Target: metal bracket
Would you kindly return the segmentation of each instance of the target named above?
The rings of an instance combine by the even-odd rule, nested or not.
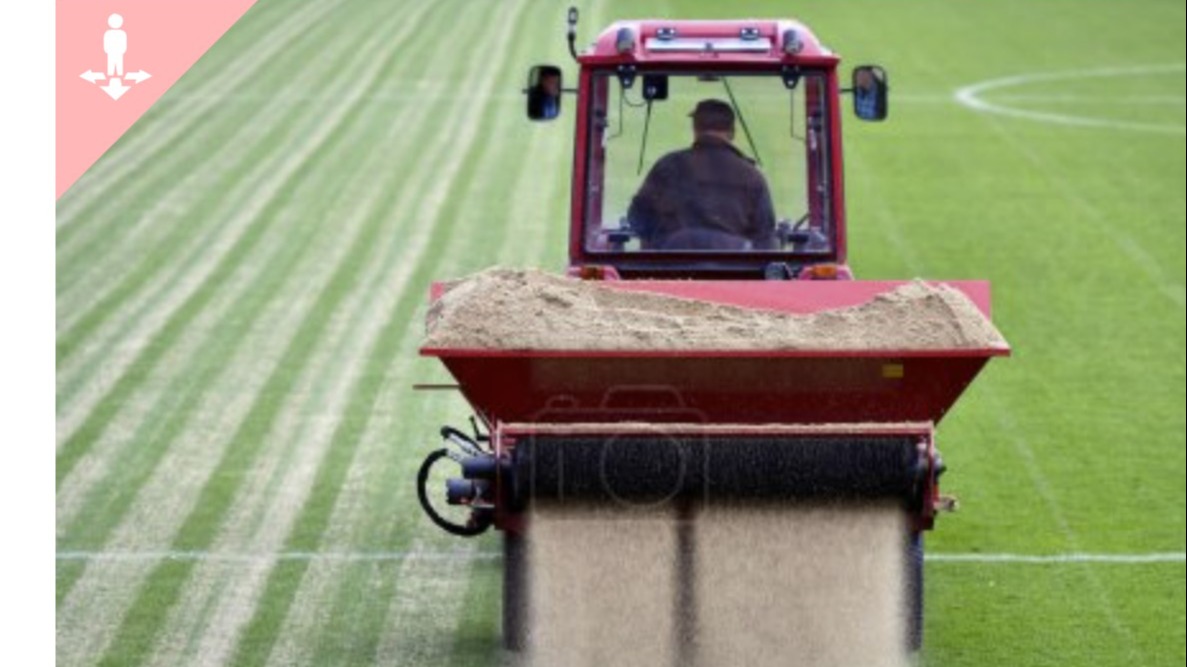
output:
[[[621,84],[624,89],[630,89],[633,85],[637,76],[637,68],[633,65],[619,65],[617,69],[617,75]]]

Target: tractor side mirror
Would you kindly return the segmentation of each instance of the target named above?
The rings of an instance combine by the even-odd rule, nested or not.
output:
[[[855,68],[852,77],[852,89],[854,114],[860,119],[866,121],[881,121],[886,119],[888,115],[888,75],[883,67],[866,65]]]
[[[552,120],[558,117],[561,111],[562,73],[559,67],[548,65],[539,65],[531,68],[528,77],[528,86],[524,91],[527,98],[527,117],[534,121],[541,121]]]

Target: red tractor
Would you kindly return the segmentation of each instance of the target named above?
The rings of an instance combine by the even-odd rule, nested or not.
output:
[[[504,635],[512,649],[523,644],[524,535],[530,534],[529,509],[539,498],[670,501],[680,508],[711,496],[801,501],[806,498],[895,498],[910,517],[904,541],[907,563],[908,645],[919,647],[922,609],[922,532],[931,528],[942,501],[937,481],[944,468],[935,446],[934,428],[990,358],[1009,354],[1003,344],[961,349],[601,350],[421,348],[422,354],[440,358],[483,423],[472,435],[444,427],[447,446],[432,453],[420,471],[420,501],[435,523],[457,535],[476,535],[492,527],[506,531]],[[639,291],[785,313],[808,314],[864,304],[904,283],[855,281],[847,262],[842,145],[842,100],[849,94],[857,118],[875,122],[887,118],[887,74],[877,66],[856,67],[848,84],[838,80],[839,59],[804,24],[789,20],[678,21],[638,20],[614,22],[580,55],[573,49],[577,11],[570,9],[568,41],[579,68],[575,86],[567,87],[560,67],[536,66],[528,73],[528,117],[537,122],[575,113],[568,276],[619,290]],[[765,180],[767,204],[758,188],[758,229],[678,206],[641,213],[640,193],[660,179],[660,156],[689,146],[703,106],[732,121],[733,152]],[[447,481],[446,502],[467,512],[463,521],[453,519],[429,497],[429,473],[446,458],[461,464],[461,474]],[[675,179],[673,197],[694,199],[717,185],[715,174]],[[988,284],[964,281],[950,284],[989,315]],[[436,284],[431,298],[439,298],[446,287]]]

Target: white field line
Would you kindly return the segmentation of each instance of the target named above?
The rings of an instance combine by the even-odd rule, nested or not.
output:
[[[274,153],[260,157],[258,166],[224,197],[225,204],[212,213],[212,217],[226,222],[217,222],[210,233],[198,237],[178,264],[183,269],[170,278],[151,281],[138,295],[121,305],[98,330],[91,334],[84,349],[58,368],[57,381],[60,387],[81,387],[58,402],[57,448],[70,438],[98,403],[115,385],[141,353],[144,347],[163,327],[176,310],[206,282],[214,270],[247,231],[295,169],[299,167],[318,143],[307,142],[303,145],[278,147]],[[324,119],[324,114],[310,112],[302,120],[300,136],[314,136]],[[278,169],[271,158],[277,154],[290,156]],[[59,310],[73,311],[68,301],[59,300]],[[168,226],[168,220],[152,220],[153,225]],[[203,173],[218,167],[210,167],[196,170]]]
[[[276,56],[293,39],[327,16],[342,2],[322,1],[307,4],[234,59],[191,94],[203,96],[196,103],[188,106],[168,124],[158,123],[155,132],[142,134],[113,148],[105,157],[107,164],[103,170],[89,170],[76,181],[57,216],[58,229],[75,221],[75,216],[95,201],[111,195],[115,185],[143,167],[156,152],[174,142],[177,138],[193,131],[195,124],[217,108],[222,98],[218,91],[238,89]],[[121,202],[140,194],[132,187],[116,199]]]
[[[150,547],[171,542],[181,520],[189,511],[219,458],[217,450],[227,443],[260,387],[238,395],[243,399],[235,408],[207,415],[203,410],[195,418],[188,432],[198,436],[175,444],[149,483],[138,493],[136,503],[108,543],[109,547],[135,549],[140,546]],[[58,609],[58,658],[66,664],[79,664],[102,655],[152,567],[150,562],[132,568],[109,561],[88,568]],[[285,346],[276,340],[277,331],[295,332],[295,326],[303,312],[297,297],[286,303],[277,299],[276,306],[284,313],[295,313],[292,324],[278,327],[275,321],[269,322],[264,333],[271,340],[252,347],[257,357],[230,364],[229,368],[242,368],[266,378],[267,372],[261,372],[260,358],[274,348],[277,359]],[[324,126],[312,136],[307,149],[312,151],[329,137],[349,111],[349,105],[345,105],[323,119]],[[378,72],[381,59],[371,59],[371,51],[361,51],[357,77],[352,84],[364,88]],[[329,229],[344,249],[349,243],[351,234]],[[328,275],[337,263],[323,262],[317,265]],[[209,434],[210,424],[214,425],[222,432]],[[112,589],[112,581],[119,582],[118,591]],[[305,298],[311,303],[316,295],[309,295]],[[363,64],[372,61],[366,71]]]
[[[1039,83],[1134,76],[1182,73],[1187,70],[1187,66],[1180,64],[1105,68],[1064,72],[1034,73],[1005,77],[977,83],[961,88],[954,93],[954,99],[961,105],[973,110],[1001,116],[1073,127],[1096,128],[1181,135],[1187,134],[1187,127],[1180,125],[1142,123],[1023,109],[987,101],[982,96],[988,92]]]
[[[927,554],[924,559],[930,563],[1017,564],[1059,565],[1064,564],[1106,564],[1129,565],[1158,564],[1178,564],[1187,563],[1187,553],[1163,552],[1165,553],[1133,553],[1129,554],[1087,553],[1075,553],[1040,555],[1034,555],[1011,553],[947,553]]]
[[[1049,168],[1039,154],[1027,143],[1021,140],[995,120],[990,120],[990,126],[1004,141],[1015,149],[1055,186],[1066,201],[1078,209],[1098,234],[1112,241],[1149,281],[1158,292],[1181,309],[1187,307],[1185,295],[1172,287],[1172,281],[1148,250],[1126,232],[1124,225],[1110,225],[1104,214],[1087,200],[1080,191],[1071,184],[1061,170]]]
[[[407,349],[418,334],[411,326],[398,348],[405,352],[398,357],[387,380],[352,460],[323,539],[325,543],[356,543],[367,536],[358,534],[367,524],[366,479],[370,470],[382,469],[384,459],[390,458],[392,408],[407,396],[404,381],[415,358],[414,352]],[[310,638],[315,637],[323,623],[324,608],[339,588],[339,581],[345,572],[341,568],[325,567],[308,570],[298,589],[269,658],[269,664],[307,664],[315,658],[310,653],[315,647]],[[447,126],[468,128],[463,135],[454,139],[443,137],[425,154],[450,156],[451,162],[443,166],[447,177],[434,176],[432,188],[416,210],[409,210],[407,202],[396,215],[427,222],[420,227],[433,228],[464,159],[475,140],[479,121],[473,114],[475,107],[457,109],[447,121]],[[444,254],[447,258],[463,257],[467,250],[482,251],[475,247],[474,235],[462,233],[452,236]],[[406,291],[414,263],[398,262],[402,269],[397,276],[384,282],[395,298]],[[509,39],[514,14],[523,9],[522,4],[516,12],[505,12],[502,40]],[[409,192],[423,192],[429,185],[424,176],[427,172],[421,174]],[[471,82],[480,95],[490,90],[492,82]],[[429,239],[425,237],[418,240],[417,257]],[[513,239],[510,235],[504,238],[505,244]],[[459,578],[453,578],[452,585],[458,585]],[[407,560],[401,569],[412,566]],[[397,590],[403,584],[396,581]],[[244,611],[254,614],[254,608]],[[451,616],[456,623],[456,613]]]
[[[994,100],[998,102],[1011,102],[1049,104],[1081,104],[1097,106],[1104,105],[1129,106],[1187,106],[1187,97],[1181,96],[1154,95],[1104,96],[1079,95],[1069,94],[1065,95],[1019,94],[994,95]]]
[[[501,552],[485,550],[441,550],[435,551],[417,548],[409,550],[358,552],[339,551],[255,553],[192,551],[96,552],[64,551],[56,554],[57,561],[103,561],[126,562],[193,561],[214,561],[228,563],[244,563],[297,561],[347,563],[367,563],[401,561],[415,559],[427,562],[452,561],[496,561],[502,558]],[[927,563],[956,564],[990,564],[1053,565],[1076,564],[1154,565],[1187,563],[1187,552],[1022,554],[1018,553],[942,552],[925,554]]]
[[[1094,106],[1182,106],[1187,105],[1187,97],[1168,95],[1120,95],[1098,96],[1078,94],[993,94],[992,103],[1047,104],[1077,104]],[[967,107],[958,100],[952,92],[909,92],[891,91],[890,104],[954,106]]]
[[[124,406],[62,484],[58,494],[58,526],[68,525],[94,485],[106,476],[128,444],[133,433],[147,420],[163,416],[153,413],[157,403],[149,399],[162,394],[174,375],[169,369],[183,367],[185,361],[201,350],[207,341],[206,333],[215,330],[228,314],[227,310],[257,278],[254,267],[266,265],[270,256],[290,242],[283,224],[274,224],[260,244],[229,279],[225,294],[211,301],[162,360],[154,374]],[[241,208],[233,226],[248,226],[293,173],[322,143],[339,118],[315,114],[304,120],[310,142],[292,148],[280,158],[279,167],[271,160],[262,160],[257,173],[270,177],[265,183],[246,182],[244,196],[258,198]],[[128,340],[112,353],[98,372],[79,393],[84,396],[81,407],[67,408],[57,421],[58,448],[68,439],[138,357],[141,350],[152,338],[153,332],[143,332],[143,338]],[[156,307],[166,313],[154,312],[144,316],[159,328],[189,294],[178,294]],[[266,351],[244,361],[250,369],[258,361],[279,353],[282,347],[276,344],[276,331],[291,331],[289,327],[272,330],[274,345],[262,344],[258,348]],[[229,248],[211,248],[202,279],[206,279],[223,252],[229,252]],[[292,299],[299,299],[299,292],[277,302],[285,317],[297,315]],[[233,395],[260,378],[253,376],[245,384],[233,385],[226,389]],[[293,207],[281,215],[298,215],[299,208]],[[288,287],[301,287],[299,282]],[[332,121],[331,126],[318,127]],[[307,269],[298,275],[308,275]]]

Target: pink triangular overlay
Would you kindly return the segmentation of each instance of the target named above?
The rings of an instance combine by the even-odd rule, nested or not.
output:
[[[57,198],[61,195],[127,131],[253,4],[256,0],[110,0],[57,0],[56,122]],[[109,57],[104,42],[114,23],[124,35],[111,35],[108,47],[115,52],[122,40],[126,40],[126,51],[123,55],[123,76],[108,76]],[[123,20],[111,20],[114,13]]]

